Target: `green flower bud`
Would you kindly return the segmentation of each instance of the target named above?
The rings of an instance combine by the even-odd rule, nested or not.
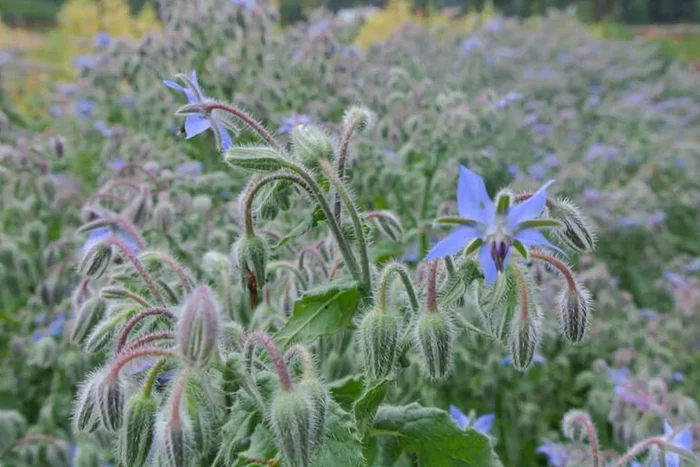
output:
[[[334,148],[330,136],[322,129],[314,125],[296,125],[291,132],[292,152],[295,158],[310,167],[315,167],[320,159],[327,159],[332,160],[334,155]]]
[[[112,259],[112,247],[102,242],[98,242],[85,252],[81,261],[78,266],[78,270],[80,274],[96,279],[100,278],[106,271]]]
[[[172,416],[170,408],[166,406],[166,410],[160,413],[157,421],[155,433],[156,463],[159,467],[188,467],[192,465],[193,441],[193,436],[191,423],[181,411],[176,417]]]
[[[79,386],[73,409],[72,422],[74,432],[85,432],[89,433],[95,431],[99,426],[99,418],[97,408],[97,388],[99,380],[102,378],[102,374],[96,372],[89,375]]]
[[[40,198],[44,203],[49,204],[53,203],[56,198],[57,191],[55,182],[50,177],[46,176],[38,179],[37,184],[37,188]]]
[[[124,422],[120,431],[118,452],[120,460],[124,465],[132,467],[139,467],[145,465],[153,440],[153,431],[155,424],[157,405],[155,401],[152,397],[137,393],[128,400],[124,412]]]
[[[291,467],[306,467],[310,464],[311,454],[310,434],[312,425],[312,414],[306,399],[300,392],[279,391],[272,403],[270,410],[270,418],[280,452],[285,465]]]
[[[531,365],[535,351],[539,343],[541,332],[541,321],[540,317],[541,313],[535,303],[531,301],[526,306],[519,302],[518,309],[514,315],[510,326],[509,343],[511,357],[513,367],[520,371],[525,371]]]
[[[231,263],[228,257],[224,254],[214,251],[209,251],[202,257],[202,269],[209,278],[220,281],[222,272],[226,271],[227,272],[231,270]]]
[[[119,378],[111,376],[110,374],[105,374],[98,381],[95,387],[96,401],[96,407],[102,427],[109,432],[115,432],[119,430],[122,424],[124,405],[124,389]]]
[[[252,171],[259,172],[273,172],[283,168],[283,160],[278,151],[268,146],[254,146],[235,146],[226,151],[224,155],[224,162],[235,168],[241,168]]]
[[[236,247],[236,253],[241,281],[241,285],[244,290],[249,289],[251,285],[260,292],[265,283],[268,254],[268,246],[266,240],[258,236],[246,237],[241,238]]]
[[[187,413],[193,435],[194,446],[197,452],[206,453],[213,449],[216,438],[215,431],[222,421],[225,408],[225,402],[219,384],[213,384],[208,376],[201,376],[196,378],[189,378],[187,382],[184,397],[184,409]]]
[[[220,319],[218,306],[210,289],[206,286],[199,286],[193,290],[187,298],[182,308],[176,327],[176,342],[179,352],[187,363],[193,366],[201,368],[206,365],[216,347],[220,325]]]
[[[146,186],[142,186],[139,193],[125,208],[122,214],[123,216],[136,226],[142,226],[148,217],[152,208],[152,202],[150,189]]]
[[[72,466],[77,467],[98,467],[102,465],[100,458],[100,454],[99,450],[95,444],[83,441],[77,443],[75,455]]]
[[[206,195],[198,195],[193,199],[192,203],[194,211],[201,216],[205,215],[211,210],[212,202],[211,198]]]
[[[82,344],[93,329],[101,320],[105,314],[106,306],[105,300],[99,297],[92,297],[85,301],[81,306],[74,321],[71,336],[71,342],[78,344]]]
[[[43,337],[34,343],[32,347],[31,352],[27,361],[29,365],[44,369],[50,368],[55,363],[58,350],[58,346],[56,340],[50,337]]]
[[[170,232],[175,219],[175,209],[172,203],[167,199],[161,199],[158,203],[154,210],[153,215],[155,226],[158,230],[164,233]]]
[[[583,252],[587,252],[591,251],[595,248],[596,238],[595,234],[590,227],[590,222],[583,214],[580,209],[567,199],[558,199],[550,205],[550,215],[563,224],[563,229],[553,229],[553,233],[565,244],[574,251]]]
[[[433,312],[428,311],[421,313],[417,321],[416,328],[417,346],[429,378],[436,380],[442,379],[448,376],[452,370],[454,349],[454,327],[451,321],[441,312]]]
[[[590,303],[590,294],[587,289],[580,286],[573,290],[564,287],[559,297],[559,312],[561,326],[563,335],[569,342],[578,343],[583,340],[587,332]]]
[[[356,131],[361,132],[371,130],[374,126],[376,122],[376,116],[372,111],[364,107],[358,106],[353,106],[347,109],[343,117],[343,124],[346,128],[350,125],[355,125]]]
[[[322,447],[325,436],[327,410],[329,397],[326,387],[316,378],[304,378],[299,385],[299,389],[307,395],[309,402],[311,413],[311,423],[309,435],[310,448],[312,457],[316,455]]]
[[[364,359],[364,367],[368,380],[376,380],[389,376],[394,369],[400,345],[401,321],[397,312],[375,309],[370,310],[361,320],[359,337]]]
[[[25,238],[30,246],[35,251],[42,251],[47,242],[47,231],[46,226],[42,223],[38,221],[31,221],[25,228]]]

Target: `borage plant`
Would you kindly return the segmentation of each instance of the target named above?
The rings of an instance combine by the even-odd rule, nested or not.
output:
[[[434,248],[413,274],[403,263],[374,264],[370,240],[380,234],[399,240],[402,230],[399,219],[389,211],[361,212],[345,182],[352,138],[371,129],[375,116],[360,106],[347,110],[339,136],[334,138],[318,125],[299,125],[291,130],[289,144],[281,144],[259,123],[238,107],[205,98],[193,75],[167,85],[183,93],[189,102],[177,112],[186,116],[184,131],[190,137],[212,128],[228,166],[255,173],[239,197],[239,237],[228,256],[211,250],[200,261],[209,285],[165,252],[132,247],[119,226],[92,240],[79,269],[86,276],[74,299],[75,303],[94,303],[100,306],[83,306],[76,325],[89,352],[104,354],[107,362],[84,381],[75,404],[74,429],[83,437],[115,432],[119,463],[131,466],[256,465],[317,466],[340,465],[500,465],[486,431],[455,423],[447,411],[418,404],[392,405],[392,389],[411,383],[406,367],[420,365],[427,380],[442,380],[451,377],[457,332],[475,332],[508,344],[515,367],[526,369],[531,363],[542,331],[542,314],[532,262],[542,263],[564,278],[559,311],[564,336],[575,343],[584,338],[590,305],[588,294],[541,230],[550,230],[567,245],[583,251],[593,247],[593,238],[581,213],[568,202],[547,197],[545,186],[533,194],[501,191],[492,203],[479,176],[461,167],[458,188],[459,217],[439,217],[437,224],[457,224],[456,229]],[[228,133],[238,134],[240,122],[263,141],[258,145],[238,146],[229,141]],[[106,221],[95,221],[83,230],[103,228]],[[143,241],[136,231],[128,236]]]

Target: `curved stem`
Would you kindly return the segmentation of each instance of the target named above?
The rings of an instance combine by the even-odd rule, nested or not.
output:
[[[18,439],[7,447],[7,448],[0,453],[0,460],[7,454],[15,447],[24,445],[33,442],[45,442],[56,445],[60,444],[61,440],[57,438],[51,436],[39,434],[30,434]]]
[[[315,248],[311,246],[307,246],[302,249],[299,255],[298,260],[298,264],[300,268],[303,267],[303,263],[304,257],[307,254],[311,255],[315,259],[319,265],[326,279],[330,278],[329,277],[329,272],[326,264],[322,254]]]
[[[393,262],[389,264],[383,269],[378,282],[376,302],[377,304],[377,308],[381,311],[385,310],[388,287],[390,283],[390,279],[393,274],[397,274],[401,280],[407,293],[412,310],[415,315],[419,310],[419,304],[413,283],[407,269],[402,264]]]
[[[693,452],[689,451],[670,443],[661,437],[654,437],[643,440],[635,445],[620,458],[617,461],[614,465],[614,467],[624,467],[636,457],[643,452],[652,446],[656,445],[663,449],[676,453],[685,458],[697,460],[697,458]]]
[[[339,224],[333,214],[327,200],[325,199],[323,191],[315,180],[301,167],[290,161],[286,160],[282,162],[284,167],[299,175],[310,189],[322,209],[341,252],[344,262],[348,267],[354,279],[360,281],[360,275],[356,260],[346,240],[343,235]]]
[[[175,387],[172,394],[171,405],[171,422],[177,424],[181,423],[180,416],[180,409],[182,396],[184,392],[186,382],[189,377],[188,372],[184,371],[178,379]]]
[[[173,358],[178,358],[174,351],[158,348],[143,348],[141,349],[136,349],[129,353],[124,354],[114,361],[111,366],[108,375],[109,378],[116,379],[118,376],[122,368],[132,360],[148,356],[159,356]]]
[[[143,310],[129,319],[122,329],[115,349],[115,353],[120,353],[124,347],[129,334],[138,322],[147,317],[157,315],[162,315],[175,320],[175,315],[166,308],[156,307],[152,308],[147,308]]]
[[[167,362],[167,359],[161,359],[152,366],[148,374],[143,386],[142,391],[143,396],[148,397],[151,395],[152,389],[159,374]]]
[[[251,370],[253,353],[257,345],[263,347],[271,360],[278,374],[281,386],[284,391],[289,392],[293,391],[293,383],[286,363],[279,349],[268,335],[262,332],[256,332],[249,335],[246,343],[244,352],[246,363],[249,369],[249,374],[253,375]]]
[[[254,131],[266,142],[271,146],[280,151],[280,153],[284,154],[283,148],[278,144],[270,134],[262,125],[239,108],[228,104],[216,102],[202,104],[201,109],[205,114],[213,110],[221,110],[229,113],[241,120]]]
[[[345,176],[345,169],[350,141],[356,128],[361,124],[361,119],[355,119],[349,123],[347,127],[344,130],[341,137],[339,154],[337,164],[337,176],[339,180],[343,181]],[[340,194],[336,191],[334,203],[334,215],[339,222],[341,218],[341,205]]]
[[[371,290],[371,278],[369,262],[369,256],[367,242],[361,220],[357,210],[347,190],[342,182],[334,173],[331,164],[326,159],[322,159],[318,162],[322,170],[334,186],[336,194],[340,195],[351,218],[357,241],[360,257],[362,277],[362,285],[365,291]]]
[[[530,256],[539,259],[548,263],[559,271],[565,279],[568,287],[570,291],[574,291],[578,290],[578,284],[570,268],[562,261],[551,255],[537,251],[530,251]]]
[[[597,433],[589,417],[585,414],[578,414],[571,420],[574,422],[579,424],[585,428],[590,445],[592,460],[592,467],[600,467],[600,451]]]
[[[269,263],[268,264],[268,269],[271,270],[282,269],[286,269],[290,271],[296,278],[300,283],[304,290],[308,289],[308,284],[306,279],[298,268],[293,264],[289,262],[283,261],[274,261]]]
[[[156,301],[163,306],[165,305],[162,295],[155,282],[142,263],[126,244],[119,238],[115,236],[111,236],[106,242],[119,248],[122,252],[133,265]]]
[[[174,339],[174,333],[171,331],[162,331],[144,335],[136,339],[132,342],[126,347],[125,352],[129,352],[144,345],[145,344],[159,340]]]
[[[267,176],[259,180],[252,184],[245,194],[245,199],[242,208],[241,216],[244,222],[244,232],[247,237],[251,237],[255,236],[254,226],[252,213],[253,209],[253,202],[256,196],[263,187],[269,183],[281,180],[287,180],[299,185],[303,186],[306,184],[298,177],[293,175],[282,173],[275,173],[275,174]]]
[[[147,308],[153,307],[149,302],[139,295],[130,291],[126,289],[113,286],[106,286],[100,291],[107,291],[104,293],[111,293],[115,295],[119,295],[121,297],[125,297]]]
[[[525,278],[521,270],[516,267],[512,268],[516,279],[516,283],[518,288],[519,300],[519,305],[520,315],[519,317],[521,326],[527,324],[529,317],[529,299],[527,286]]]
[[[159,251],[157,252],[149,252],[141,256],[143,257],[154,256],[165,264],[177,275],[179,280],[183,287],[184,294],[189,294],[192,290],[194,283],[192,279],[183,266],[174,258],[170,255],[164,252]]]
[[[297,344],[289,348],[285,355],[286,359],[291,366],[297,358],[301,362],[304,378],[315,379],[316,377],[316,370],[315,363],[312,356],[304,346]]]

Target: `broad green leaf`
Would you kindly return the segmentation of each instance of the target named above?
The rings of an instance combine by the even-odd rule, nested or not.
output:
[[[273,434],[266,428],[264,424],[260,423],[256,427],[250,438],[250,444],[247,450],[239,454],[239,458],[234,465],[239,466],[247,466],[256,461],[271,459],[275,457],[277,450]]]
[[[345,411],[335,402],[330,402],[328,408],[328,417],[326,423],[327,434],[318,457],[313,465],[316,467],[340,466],[345,467],[365,466],[365,461],[362,454],[362,445],[357,428],[349,413]]]
[[[375,417],[372,433],[376,436],[388,438],[392,443],[396,443],[398,449],[415,453],[418,457],[420,466],[433,467],[467,465],[477,467],[491,466],[495,458],[489,439],[484,435],[472,429],[464,431],[457,426],[447,412],[440,409],[423,407],[416,403],[400,407],[384,406],[379,408]]]
[[[335,282],[323,287],[306,292],[302,297],[295,302],[292,314],[283,327],[277,332],[275,339],[282,345],[287,345],[294,342],[306,342],[322,336],[331,335],[348,327],[357,309],[360,296],[357,283],[350,281]]]
[[[371,247],[370,254],[373,262],[380,264],[398,257],[404,253],[404,248],[400,243],[392,241],[379,241]]]
[[[354,404],[353,409],[354,416],[361,433],[363,433],[370,427],[379,406],[383,401],[386,393],[389,380],[384,379],[369,387]]]
[[[341,379],[331,382],[328,386],[332,398],[345,410],[352,410],[353,405],[362,393],[364,386],[364,380],[361,374],[351,375]]]

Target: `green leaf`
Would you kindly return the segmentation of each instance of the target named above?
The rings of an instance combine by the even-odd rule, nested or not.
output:
[[[398,257],[404,253],[404,248],[400,243],[393,241],[380,241],[371,246],[370,253],[373,263],[380,264]]]
[[[253,433],[250,438],[250,444],[247,450],[239,454],[238,461],[233,465],[240,466],[246,466],[250,465],[251,460],[266,460],[274,458],[277,450],[273,434],[262,423],[257,425]]]
[[[304,220],[295,226],[287,235],[280,239],[273,249],[277,249],[283,246],[291,240],[305,234],[317,226],[319,222],[325,219],[324,213],[320,207],[316,207],[312,213]]]
[[[326,425],[327,431],[326,437],[318,457],[312,466],[317,467],[340,466],[346,467],[365,466],[365,461],[362,454],[362,443],[356,426],[349,413],[345,411],[335,402],[330,402],[328,408],[328,416]]]
[[[361,396],[364,386],[364,380],[361,374],[351,375],[341,379],[331,382],[328,386],[332,398],[345,410],[351,410],[355,401]]]
[[[353,407],[353,412],[359,429],[362,434],[370,427],[376,414],[378,407],[383,401],[386,394],[388,384],[391,380],[385,379],[378,382],[366,390],[362,395],[355,403]]]
[[[300,299],[295,302],[292,314],[283,327],[277,332],[275,339],[282,345],[287,345],[294,342],[307,342],[321,336],[331,335],[341,330],[348,328],[358,306],[360,295],[357,283],[353,281],[345,281],[341,282],[334,282],[323,287],[306,292]]]
[[[421,466],[434,467],[466,465],[478,467],[491,466],[497,460],[489,440],[486,436],[472,429],[461,430],[446,412],[440,409],[423,407],[416,403],[400,407],[384,406],[379,408],[374,421],[373,434],[391,443],[395,443],[398,449],[415,453]]]

